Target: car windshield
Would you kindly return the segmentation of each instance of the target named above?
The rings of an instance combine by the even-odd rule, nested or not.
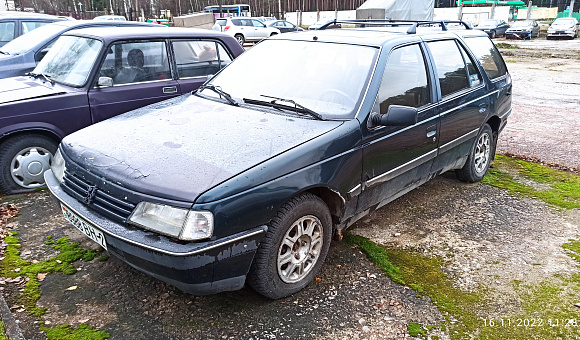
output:
[[[554,24],[552,25],[562,25],[560,26],[567,25],[575,25],[576,23],[577,22],[572,19],[558,19],[552,23]]]
[[[532,22],[523,21],[519,21],[514,23],[513,23],[512,27],[527,27],[532,26]]]
[[[325,119],[345,119],[354,117],[374,66],[378,49],[364,46],[303,41],[266,40],[244,53],[212,80],[211,85],[217,86],[237,100],[247,99],[261,101],[272,101],[272,97],[290,100],[319,114]],[[211,91],[204,91],[203,95],[218,97],[219,95]]]
[[[34,70],[33,73],[46,75],[50,80],[75,87],[79,87],[85,84],[102,46],[102,42],[98,40],[89,38],[72,36],[62,36],[57,40],[55,44]]]
[[[53,23],[43,26],[42,29],[37,29],[23,35],[13,40],[7,44],[3,46],[0,50],[7,53],[11,55],[17,55],[22,54],[31,50],[37,46],[41,42],[65,30],[66,26],[61,25]]]
[[[483,20],[480,24],[479,26],[483,26],[488,27],[496,26],[497,25],[497,21],[495,20]]]

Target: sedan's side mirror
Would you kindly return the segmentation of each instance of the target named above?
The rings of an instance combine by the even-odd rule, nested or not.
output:
[[[390,105],[388,110],[386,114],[381,115],[376,113],[371,116],[372,124],[375,126],[381,125],[382,126],[398,126],[400,127],[411,126],[417,123],[418,119],[418,110],[415,108],[407,106],[395,105]]]
[[[97,85],[100,87],[112,87],[113,85],[113,79],[109,77],[99,77]]]

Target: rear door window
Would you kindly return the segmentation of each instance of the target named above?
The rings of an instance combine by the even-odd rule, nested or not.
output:
[[[386,114],[390,105],[400,105],[418,108],[431,102],[429,87],[425,63],[421,49],[418,44],[398,48],[390,53],[378,93],[380,106],[380,114]]]
[[[14,39],[15,31],[15,26],[14,22],[0,22],[0,42],[8,42],[13,40]]]
[[[29,32],[45,25],[49,23],[50,22],[34,21],[23,21],[21,22],[22,30],[22,34],[25,34]]]
[[[482,64],[483,68],[490,79],[498,78],[503,76],[507,73],[507,69],[503,60],[498,50],[488,37],[466,37],[464,40],[471,51],[472,51]]]
[[[213,41],[187,41],[176,41],[172,42],[178,74],[179,78],[199,77],[217,73],[222,67],[230,63],[232,60],[221,44]]]
[[[471,87],[467,74],[464,59],[459,49],[455,40],[441,40],[427,43],[433,57],[440,84],[442,97],[444,97]]]

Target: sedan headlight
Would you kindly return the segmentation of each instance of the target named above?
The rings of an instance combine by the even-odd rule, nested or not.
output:
[[[64,182],[64,174],[66,167],[65,161],[61,154],[60,149],[58,149],[52,160],[51,167],[51,169],[54,175],[59,182],[62,183]]]
[[[129,218],[129,222],[146,229],[183,240],[197,240],[211,237],[213,230],[213,214],[208,211],[197,211],[146,202],[140,202]]]

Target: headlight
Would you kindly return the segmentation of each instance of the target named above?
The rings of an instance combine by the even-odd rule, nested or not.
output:
[[[64,182],[65,163],[64,159],[61,154],[60,149],[58,149],[55,155],[52,160],[51,169],[54,175],[59,182],[62,183]]]
[[[211,237],[213,230],[213,213],[206,211],[197,211],[146,202],[139,203],[129,219],[130,223],[137,225],[149,230],[184,240],[197,240]]]

